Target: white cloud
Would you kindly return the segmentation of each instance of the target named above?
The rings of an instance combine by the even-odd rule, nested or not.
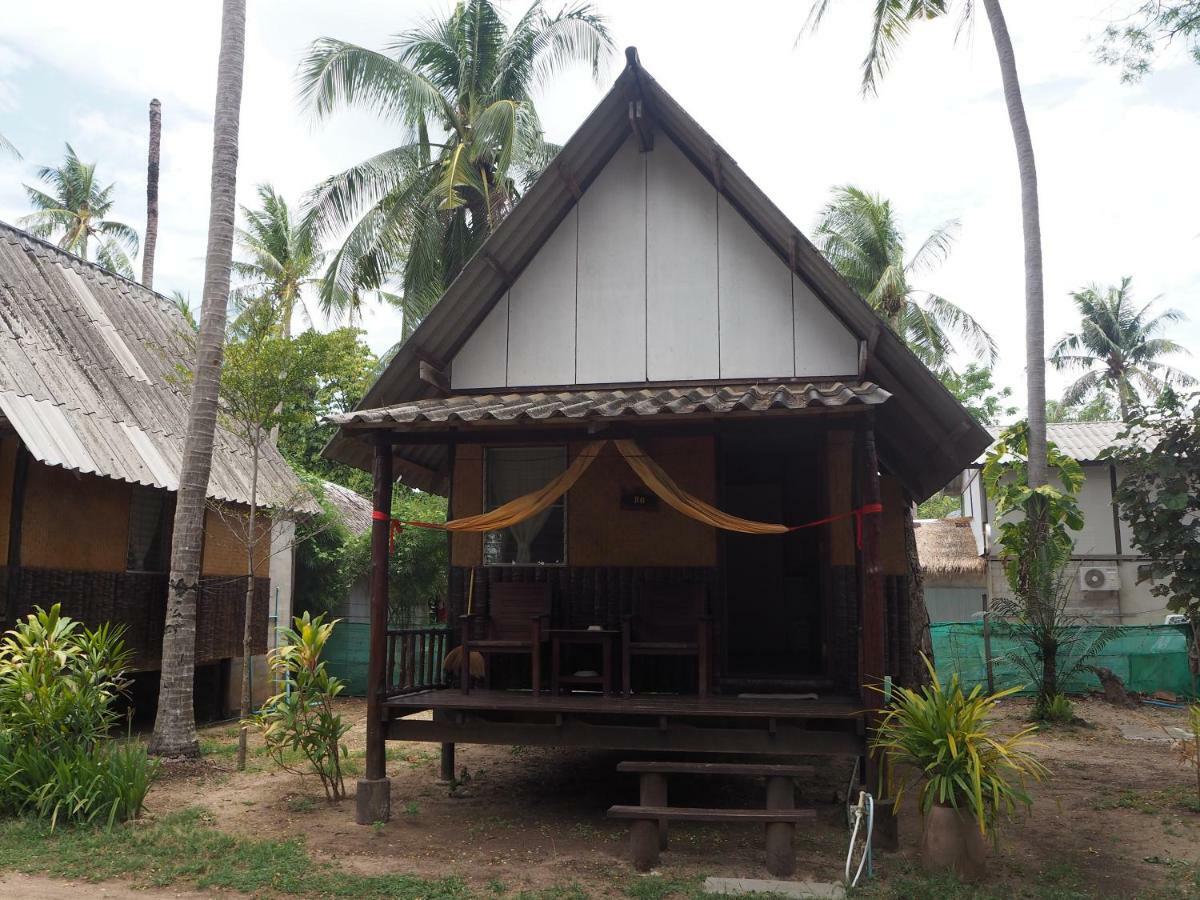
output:
[[[839,4],[819,32],[794,43],[808,6],[791,0],[720,5],[635,0],[598,0],[620,45],[637,44],[645,66],[802,228],[809,228],[833,184],[856,183],[892,198],[915,244],[931,228],[952,217],[962,220],[961,236],[947,264],[922,281],[975,313],[1001,343],[1000,381],[1023,391],[1023,268],[1017,171],[991,38],[981,7],[973,31],[955,42],[955,22],[917,26],[873,100],[858,96],[858,67],[867,37],[867,4]],[[1068,291],[1132,273],[1140,298],[1159,295],[1194,316],[1175,336],[1200,350],[1200,255],[1194,213],[1200,202],[1193,157],[1200,142],[1200,70],[1185,57],[1171,57],[1139,87],[1120,85],[1117,71],[1097,65],[1088,40],[1128,3],[1092,0],[1071,4],[1006,4],[1038,159],[1046,272],[1047,336],[1051,341],[1075,322]],[[120,16],[95,18],[90,4],[72,0],[52,5],[28,5],[7,17],[0,41],[0,127],[34,162],[57,160],[64,138],[101,162],[102,177],[119,182],[117,217],[142,228],[146,105],[152,95],[163,100],[162,228],[156,285],[200,295],[207,212],[219,5],[125,2]],[[298,105],[295,73],[305,46],[317,36],[330,35],[382,47],[390,36],[449,4],[421,0],[383,5],[369,0],[256,0],[250,6],[238,197],[247,203],[257,182],[270,181],[294,203],[319,179],[396,142],[395,127],[360,114],[342,114],[316,127]],[[565,140],[607,88],[580,71],[548,88],[539,104],[551,139]],[[0,160],[0,217],[10,221],[25,211],[18,181],[30,179],[30,166]],[[391,311],[372,309],[366,322],[372,346],[381,350],[398,336],[399,321]],[[505,9],[523,12],[525,0],[512,0]],[[624,62],[616,57],[609,79]]]

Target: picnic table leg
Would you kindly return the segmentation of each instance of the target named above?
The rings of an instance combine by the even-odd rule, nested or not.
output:
[[[795,870],[795,847],[794,842],[795,824],[790,822],[768,822],[766,826],[766,865],[769,873],[776,876],[791,876]],[[793,784],[790,778],[775,776],[767,778],[766,806],[767,810],[778,809],[795,809]]]
[[[640,806],[667,807],[668,801],[667,778],[665,774],[651,773],[643,773],[640,778]],[[668,850],[668,824],[666,820],[658,820],[658,845],[660,850]]]
[[[650,818],[645,820],[634,820],[631,824],[630,838],[631,842],[631,857],[633,865],[636,871],[643,872],[649,871],[655,867],[659,861],[658,832],[658,823]]]

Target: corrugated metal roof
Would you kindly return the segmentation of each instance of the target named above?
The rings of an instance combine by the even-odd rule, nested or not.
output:
[[[1047,424],[1047,440],[1055,445],[1062,452],[1079,462],[1093,462],[1098,460],[1103,452],[1122,443],[1120,436],[1127,426],[1121,422],[1065,422]],[[980,465],[986,460],[987,450],[975,461]],[[998,439],[1001,430],[997,429],[993,434],[993,439]]]
[[[535,254],[629,134],[628,102],[639,99],[652,127],[668,135],[773,249],[855,335],[869,345],[865,376],[894,394],[893,400],[880,408],[877,429],[881,456],[919,500],[935,492],[975,459],[989,444],[989,435],[834,270],[795,225],[772,203],[735,162],[641,66],[634,51],[626,53],[630,61],[607,94],[560,151],[552,163],[470,261],[368,391],[358,408],[372,409],[430,397],[432,389],[419,378],[419,360],[447,361],[454,355],[506,290],[507,278],[517,278]],[[334,438],[325,451],[328,457],[369,470],[372,452],[370,444],[345,431]],[[397,448],[397,456],[431,471],[444,467],[444,449],[434,446]]]
[[[0,411],[36,460],[75,471],[176,491],[188,412],[188,399],[178,374],[193,358],[188,327],[172,303],[161,296],[0,221]],[[248,449],[230,433],[218,427],[208,494],[219,501],[249,502],[251,469]],[[289,465],[273,447],[265,447],[260,458],[259,499],[266,506],[312,509]]]
[[[422,400],[379,409],[361,410],[329,417],[329,421],[342,426],[493,421],[568,419],[604,419],[631,416],[726,414],[800,409],[817,406],[833,407],[851,404],[877,405],[885,402],[891,395],[872,383],[763,383],[738,386],[698,386],[686,388],[624,388],[600,390],[464,395]]]

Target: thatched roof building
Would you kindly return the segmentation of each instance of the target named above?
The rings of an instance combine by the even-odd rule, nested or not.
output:
[[[927,581],[947,583],[977,579],[982,583],[986,570],[986,562],[981,555],[974,539],[970,517],[955,517],[942,519],[920,520],[914,523],[916,540],[921,567]]]

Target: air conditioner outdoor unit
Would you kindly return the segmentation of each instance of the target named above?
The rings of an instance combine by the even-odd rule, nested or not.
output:
[[[1081,590],[1090,592],[1111,591],[1120,591],[1119,569],[1115,566],[1085,565],[1079,569],[1079,586]]]

